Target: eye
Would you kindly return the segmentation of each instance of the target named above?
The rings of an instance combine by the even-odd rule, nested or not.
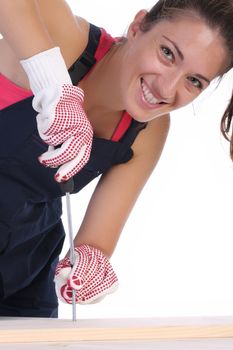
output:
[[[200,80],[194,77],[188,77],[188,79],[192,84],[192,85],[200,90],[204,89],[203,88],[203,85]]]
[[[170,61],[174,61],[175,56],[174,55],[172,51],[167,47],[162,46],[161,49],[164,57]]]

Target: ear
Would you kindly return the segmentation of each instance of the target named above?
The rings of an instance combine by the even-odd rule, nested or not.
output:
[[[127,32],[127,38],[131,38],[135,37],[135,36],[140,30],[140,24],[142,21],[145,15],[147,14],[147,10],[140,10],[136,15],[133,21],[130,25]]]

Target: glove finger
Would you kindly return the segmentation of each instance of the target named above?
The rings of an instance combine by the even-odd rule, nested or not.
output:
[[[83,253],[83,252],[79,250],[77,253],[77,257],[76,258],[70,274],[69,278],[67,282],[68,284],[71,289],[75,286],[75,289],[78,290],[82,288],[85,281],[86,274],[88,270],[89,265],[89,261],[87,255]],[[70,280],[74,281],[73,282],[73,285],[70,285]]]
[[[78,152],[72,156],[72,155],[73,154],[68,152],[74,149],[72,148],[80,146],[81,149],[81,145],[78,145],[78,141],[75,136],[72,136],[72,137],[68,139],[62,144],[58,147],[56,148],[52,146],[48,147],[50,148],[38,158],[41,164],[51,167],[57,167],[63,163],[58,161],[61,160],[65,156],[63,155],[67,156],[67,162],[76,156]]]
[[[60,300],[61,300],[66,303],[71,304],[72,304],[72,289],[66,284],[62,286],[61,285],[60,292]]]
[[[55,168],[68,162],[78,156],[78,157],[81,161],[84,157],[85,156],[90,154],[91,148],[91,143],[89,144],[83,144],[83,141],[75,136],[74,136],[67,140],[58,148],[52,149],[51,149],[44,153],[39,157],[39,161],[44,165],[50,167]]]
[[[71,268],[69,258],[65,258],[59,262],[56,268],[54,279],[57,294],[59,293],[60,295],[60,287],[63,285],[67,284],[67,281],[69,277],[71,270]]]
[[[79,303],[86,304],[95,302],[98,298],[101,298],[106,295],[115,292],[119,285],[117,277],[109,261],[108,262],[106,258],[105,270],[103,278],[98,280],[92,281],[79,292]]]
[[[116,280],[113,284],[106,289],[103,289],[98,286],[93,290],[83,290],[80,292],[79,293],[76,298],[77,303],[82,304],[91,304],[99,302],[106,296],[115,292],[117,289],[119,285],[118,281]]]
[[[79,135],[78,128],[77,126],[67,130],[59,131],[59,132],[54,134],[49,137],[44,134],[40,132],[39,133],[40,136],[43,141],[49,145],[54,146],[58,146],[62,144],[67,140],[73,137],[74,136]]]
[[[97,257],[94,254],[92,263],[89,263],[89,268],[87,273],[86,274],[86,280],[83,284],[82,288],[80,288],[79,293],[80,298],[81,298],[85,295],[90,293],[92,291],[96,291],[97,293],[98,286],[102,286],[104,288],[105,284],[103,283],[105,278],[105,270],[106,272],[105,265],[105,261],[98,261]],[[72,272],[71,274],[68,283],[71,288],[76,289],[76,287],[72,279]]]
[[[59,284],[63,284],[67,283],[68,278],[69,278],[71,271],[71,267],[64,267],[66,268],[62,268],[58,274],[55,274],[54,281],[54,282]]]
[[[96,274],[88,281],[87,281],[79,291],[79,295],[81,299],[83,298],[90,293],[98,293],[98,286],[100,286],[102,284],[104,276],[103,271],[99,272],[99,269]],[[71,288],[74,285],[70,283],[70,279],[68,282]]]
[[[62,182],[67,181],[72,177],[78,173],[87,163],[89,161],[90,155],[90,150],[87,145],[83,145],[81,149],[77,156],[75,158],[59,167],[54,177],[57,182]]]
[[[78,250],[80,258],[76,260],[69,277],[68,281],[68,285],[72,288],[76,290],[80,290],[88,281],[93,279],[93,275],[94,277],[98,268],[98,261],[95,255],[93,254],[87,253],[85,245],[77,247],[76,249]],[[81,256],[82,258],[84,260],[81,260]],[[85,264],[82,262],[85,261]]]
[[[93,130],[91,125],[89,121],[86,119],[84,124],[81,127],[78,123],[71,128],[62,130],[55,132],[49,136],[48,135],[43,133],[39,130],[39,134],[45,143],[55,146],[60,145],[73,136],[75,136],[78,138],[82,139],[84,143],[88,143],[92,141],[93,135]]]
[[[63,278],[67,279],[69,274],[71,270],[71,267],[69,258],[68,257],[63,259],[57,264],[55,272],[55,277],[59,276],[63,276]],[[63,272],[63,270],[66,270],[66,272]]]
[[[58,299],[65,303],[69,302],[69,299],[68,301],[64,298],[63,293],[64,287],[67,286],[67,283],[62,283],[62,281],[58,279],[59,280],[54,280],[55,282],[55,288],[56,294],[58,298]],[[65,296],[66,298],[66,293]]]
[[[79,305],[95,304],[96,304],[102,301],[106,296],[106,295],[106,294],[99,297],[90,298],[86,300],[86,297],[85,297],[82,299],[77,299],[76,297],[76,303],[81,304]]]
[[[88,245],[83,245],[79,247],[79,249],[83,249],[88,255],[89,259],[89,270],[87,275],[86,276],[86,280],[88,283],[88,288],[94,289],[97,285],[101,284],[105,277],[106,272],[108,272],[108,270],[107,266],[109,265],[111,266],[108,260],[103,254],[101,251],[96,248],[92,247]]]

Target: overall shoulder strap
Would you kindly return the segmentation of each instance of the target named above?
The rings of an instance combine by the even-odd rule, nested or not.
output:
[[[89,38],[88,43],[86,48],[82,54],[74,63],[69,69],[69,73],[73,84],[77,85],[80,80],[84,77],[96,62],[96,60],[94,56],[96,50],[98,46],[101,35],[101,30],[97,27],[92,24],[90,24]]]
[[[139,133],[142,130],[146,127],[148,123],[144,122],[139,122],[135,120],[132,120],[130,127],[127,129],[124,135],[121,140],[121,143],[128,147],[132,147],[131,146]]]

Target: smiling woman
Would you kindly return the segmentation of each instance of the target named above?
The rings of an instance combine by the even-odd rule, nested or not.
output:
[[[83,18],[74,16],[64,0],[17,1],[17,9],[7,0],[0,2],[0,20],[3,37],[0,44],[0,148],[1,206],[0,265],[0,315],[57,317],[57,295],[63,302],[71,304],[74,289],[77,303],[84,304],[99,301],[106,295],[115,291],[118,285],[117,277],[109,260],[116,246],[119,236],[140,193],[160,158],[169,131],[169,113],[190,103],[204,91],[212,80],[226,72],[232,65],[232,22],[233,8],[231,0],[160,1],[148,12],[144,10],[139,11],[130,25],[125,38],[114,38],[103,29],[91,24]],[[73,193],[77,193],[100,174],[102,175],[95,189],[75,239],[75,261],[72,265],[68,256],[58,262],[64,239],[64,231],[61,219],[61,198],[64,194],[59,182],[73,178]],[[232,118],[232,101],[224,114]]]
[[[224,41],[217,28],[212,29],[200,18],[196,15],[191,14],[180,16],[172,20],[164,19],[152,27],[147,31],[141,31],[140,26],[143,25],[143,19],[146,15],[146,11],[139,12],[131,26],[129,31],[123,54],[124,65],[122,65],[122,76],[124,79],[121,87],[125,94],[125,103],[127,106],[127,110],[136,120],[143,121],[148,121],[186,105],[195,99],[203,90],[207,88],[211,80],[224,72],[229,63],[227,59],[228,56]],[[127,93],[127,86],[131,86],[133,78],[137,84],[139,80],[141,84],[135,104],[135,99],[128,98]],[[134,78],[138,76],[140,80]],[[134,62],[133,66],[130,62]],[[174,32],[174,25],[176,29]]]

